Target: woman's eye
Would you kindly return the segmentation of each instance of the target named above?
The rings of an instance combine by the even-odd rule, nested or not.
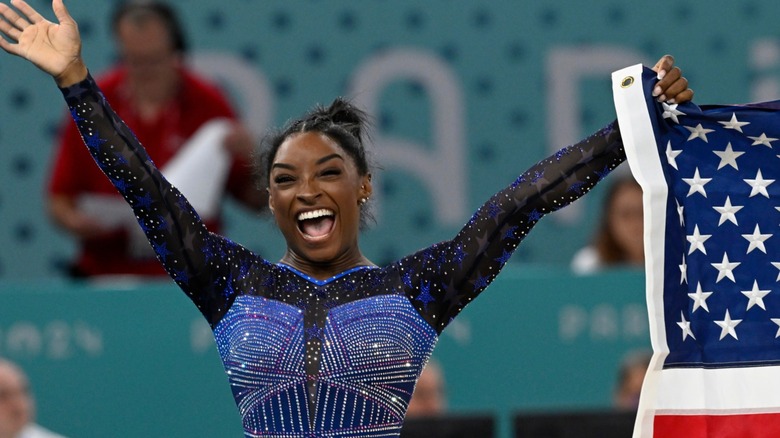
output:
[[[273,181],[277,184],[281,184],[293,181],[292,177],[288,175],[279,175],[281,176],[276,176]]]
[[[323,177],[324,176],[334,176],[342,174],[340,169],[327,169],[322,172]]]

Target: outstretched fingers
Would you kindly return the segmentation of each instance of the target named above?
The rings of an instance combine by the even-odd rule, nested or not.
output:
[[[23,0],[10,0],[13,5],[28,18],[22,20],[24,21],[23,25],[26,27],[20,27],[21,30],[28,26],[45,20],[45,18],[27,3]]]

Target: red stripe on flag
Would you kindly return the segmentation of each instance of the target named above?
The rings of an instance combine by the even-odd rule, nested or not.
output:
[[[780,413],[776,414],[752,414],[730,415],[655,415],[653,438],[775,438],[780,437]]]

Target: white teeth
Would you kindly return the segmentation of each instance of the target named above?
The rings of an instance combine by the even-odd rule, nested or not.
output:
[[[304,212],[299,214],[297,219],[300,221],[304,220],[313,219],[325,216],[332,216],[335,214],[331,210],[327,209],[320,209],[312,211]]]

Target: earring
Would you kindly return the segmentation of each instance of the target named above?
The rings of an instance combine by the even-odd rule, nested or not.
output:
[[[359,199],[359,203],[361,206],[365,205],[368,200],[368,198],[366,197]]]

